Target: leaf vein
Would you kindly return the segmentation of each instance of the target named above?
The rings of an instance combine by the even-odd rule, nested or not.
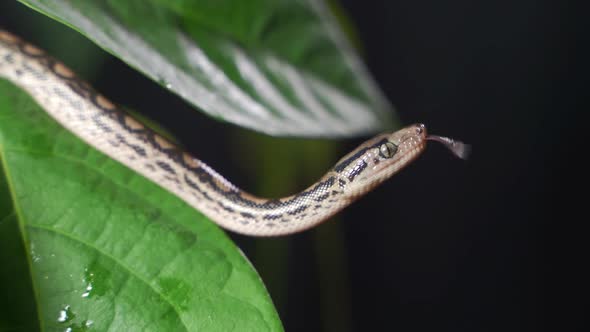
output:
[[[129,276],[133,276],[138,280],[143,283],[169,305],[173,309],[175,314],[182,323],[184,328],[188,332],[187,326],[183,319],[179,309],[174,304],[170,299],[160,292],[147,280],[132,270],[133,269],[117,258],[103,251],[99,248],[88,242],[71,234],[39,224],[29,223],[26,226],[53,233],[84,245],[111,260],[123,269],[127,271]]]

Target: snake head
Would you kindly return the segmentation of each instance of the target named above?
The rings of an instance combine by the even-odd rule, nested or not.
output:
[[[425,126],[421,124],[415,124],[392,133],[385,133],[377,136],[363,143],[356,149],[342,158],[333,169],[339,176],[341,189],[353,197],[357,197],[364,194],[389,178],[415,159],[424,149],[427,135]]]

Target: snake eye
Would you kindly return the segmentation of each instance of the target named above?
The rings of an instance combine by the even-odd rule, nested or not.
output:
[[[397,146],[394,144],[390,142],[386,142],[379,147],[379,153],[381,157],[386,158],[391,158],[397,151]]]
[[[418,135],[422,134],[423,133],[425,129],[425,125],[424,124],[420,124],[416,127],[416,131]]]

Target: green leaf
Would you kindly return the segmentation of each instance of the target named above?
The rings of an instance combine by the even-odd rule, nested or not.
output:
[[[0,80],[0,264],[0,329],[96,331],[282,331],[281,324],[271,301],[259,277],[247,260],[221,230],[202,215],[172,195],[85,144],[57,124],[23,92],[4,80]]]
[[[379,91],[322,0],[93,0],[18,0],[29,6],[79,31],[100,46],[210,115],[242,126],[273,135],[290,136],[321,136],[330,137],[359,135],[392,128],[392,108]]]

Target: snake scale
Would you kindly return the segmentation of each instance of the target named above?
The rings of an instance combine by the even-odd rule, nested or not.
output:
[[[295,195],[278,199],[263,199],[242,191],[204,163],[185,152],[132,117],[97,92],[65,66],[36,47],[8,32],[0,30],[0,76],[9,80],[24,90],[53,118],[63,126],[88,144],[171,192],[224,228],[235,232],[253,236],[275,236],[295,233],[312,227],[324,221],[389,178],[410,163],[424,151],[427,138],[441,142],[462,158],[465,154],[467,146],[460,142],[438,136],[427,136],[424,125],[418,124],[409,126],[398,131],[379,135],[365,142],[341,159],[326,174],[310,187]]]

